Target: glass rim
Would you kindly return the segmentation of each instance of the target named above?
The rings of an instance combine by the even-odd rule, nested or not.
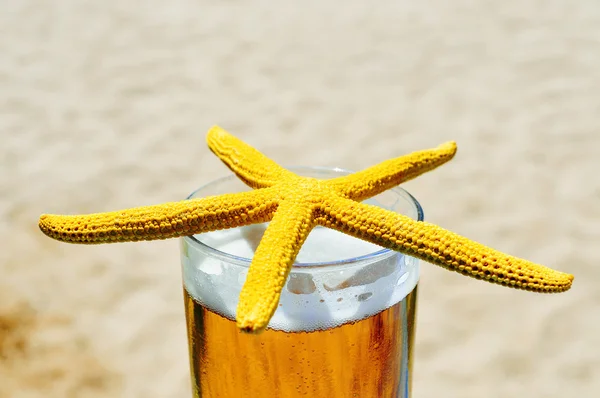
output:
[[[323,268],[327,267],[347,265],[349,266],[366,261],[379,261],[398,252],[382,247],[381,249],[373,252],[362,255],[338,260],[306,263],[300,262],[295,262],[292,268],[297,271]],[[208,245],[195,237],[195,234],[181,237],[190,244],[211,256],[227,261],[229,263],[244,266],[249,269],[252,258],[243,257],[224,252]],[[417,215],[416,221],[424,221],[424,213],[422,207],[415,197],[406,190],[398,186],[396,186],[384,192],[393,192],[407,200],[415,208]],[[285,166],[290,171],[297,170],[322,171],[327,172],[342,173],[346,175],[353,173],[353,171],[336,167],[310,166]],[[196,189],[186,197],[186,200],[193,199],[195,194],[212,185],[235,179],[243,183],[235,174],[232,174],[214,179]]]

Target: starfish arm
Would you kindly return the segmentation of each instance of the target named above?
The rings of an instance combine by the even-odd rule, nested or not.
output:
[[[341,198],[335,198],[327,203],[316,221],[320,224],[385,247],[409,255],[462,274],[506,286],[537,292],[560,292],[568,290],[572,286],[573,276],[518,258],[503,253],[429,223],[417,221],[403,215],[377,207]]]
[[[306,203],[285,201],[280,205],[268,226],[256,250],[245,281],[240,294],[236,317],[238,328],[246,332],[259,333],[266,328],[278,305],[281,292],[285,284],[292,266],[302,245],[315,224],[313,218],[313,208]]]
[[[411,180],[424,173],[430,171],[447,162],[453,158],[457,148],[455,142],[448,142],[435,148],[416,152],[385,161],[381,163],[350,175],[336,178],[329,180],[330,184],[337,188],[340,195],[357,201],[361,201],[385,191],[404,182]]]
[[[253,188],[258,188],[269,187],[286,178],[295,176],[293,173],[280,166],[275,162],[244,142],[230,134],[218,126],[213,126],[207,134],[207,143],[212,152],[216,154],[244,183]]]
[[[139,207],[125,210],[83,215],[42,215],[39,220],[39,227],[43,233],[54,239],[68,243],[95,244],[134,241],[166,239],[233,227],[268,221],[277,207],[276,194],[271,188],[167,203],[158,205]]]

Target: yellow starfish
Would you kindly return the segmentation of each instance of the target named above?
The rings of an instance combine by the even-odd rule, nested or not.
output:
[[[573,276],[492,249],[429,223],[415,220],[400,214],[360,202],[439,166],[452,159],[456,151],[456,143],[450,142],[433,149],[416,152],[390,160],[351,175],[325,180],[299,176],[283,168],[250,146],[215,125],[207,134],[208,147],[244,182],[254,189],[250,191],[167,203],[112,212],[83,215],[41,215],[38,226],[47,236],[66,242],[87,244],[162,239],[191,235],[221,229],[270,221],[252,260],[245,283],[240,294],[236,317],[238,327],[245,332],[262,332],[277,308],[281,292],[299,250],[313,227],[321,225],[469,276],[506,286],[537,292],[563,292],[571,287]]]

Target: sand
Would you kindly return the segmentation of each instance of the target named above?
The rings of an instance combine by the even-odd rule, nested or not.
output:
[[[41,235],[36,224],[41,213],[88,213],[181,199],[197,187],[230,172],[208,151],[203,137],[210,126],[217,123],[283,164],[333,166],[357,170],[394,156],[456,140],[460,149],[452,163],[403,185],[421,201],[428,220],[502,250],[576,275],[572,291],[557,295],[539,295],[493,286],[424,263],[420,290],[413,397],[596,397],[600,391],[600,104],[600,7],[597,1],[382,1],[376,7],[365,1],[243,2],[18,0],[0,3],[0,397],[190,397],[178,245],[177,240],[86,247],[58,243]]]

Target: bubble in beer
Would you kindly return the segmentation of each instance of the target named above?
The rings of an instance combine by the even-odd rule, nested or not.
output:
[[[372,298],[373,293],[371,292],[367,292],[369,293],[363,293],[359,295],[358,295],[357,299],[362,302],[363,301],[367,301],[371,296]]]
[[[311,275],[306,273],[294,273],[290,275],[287,285],[287,289],[290,293],[297,294],[310,294],[316,291],[316,286]]]

